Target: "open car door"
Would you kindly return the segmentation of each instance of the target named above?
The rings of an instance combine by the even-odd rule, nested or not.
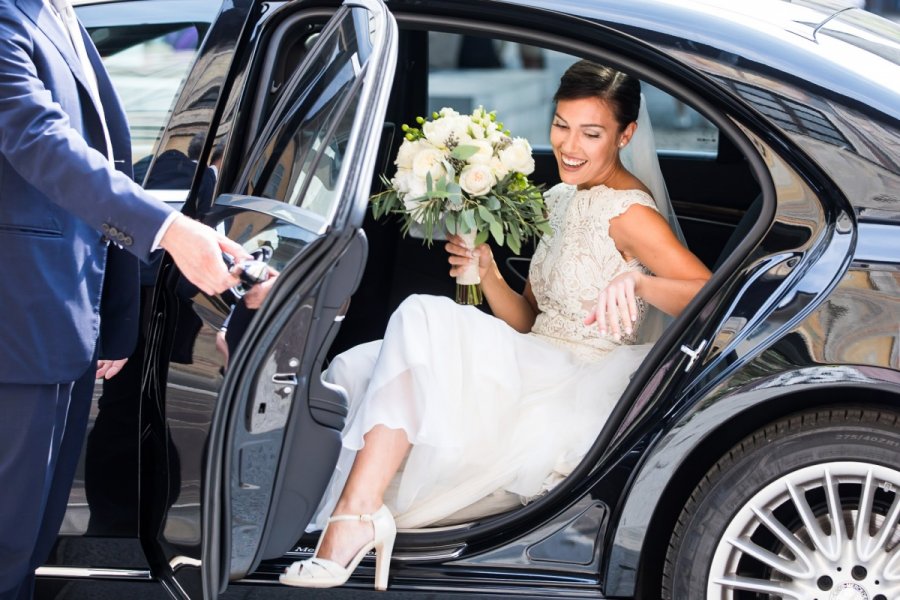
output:
[[[297,70],[291,76],[260,133],[236,187],[245,194],[218,196],[209,214],[214,224],[281,273],[266,303],[242,334],[228,368],[211,426],[203,487],[203,597],[213,598],[225,588],[227,581],[242,578],[264,559],[282,556],[295,545],[317,506],[334,469],[341,446],[340,435],[347,412],[346,393],[321,381],[324,358],[365,268],[367,248],[362,230],[396,57],[396,24],[381,0],[348,0],[323,27]]]
[[[381,0],[348,0],[330,16],[320,9],[305,9],[302,1],[287,3],[268,22],[253,55],[256,68],[266,52],[276,54],[295,13],[315,11],[320,21],[303,45],[298,66],[287,73],[272,101],[251,103],[256,132],[246,144],[232,140],[227,152],[240,151],[241,165],[224,195],[219,195],[199,218],[238,242],[281,273],[267,298],[256,314],[244,307],[240,289],[213,298],[194,293],[191,308],[209,325],[217,309],[233,305],[227,332],[227,359],[211,420],[202,477],[202,558],[199,563],[203,598],[214,599],[227,585],[253,571],[262,559],[281,556],[295,545],[316,508],[337,460],[347,405],[345,393],[321,382],[322,363],[364,269],[367,250],[361,227],[367,206],[396,57],[396,24]],[[161,274],[170,289],[184,285],[183,278]]]
[[[348,0],[320,31],[300,66],[290,77],[254,145],[236,187],[245,194],[218,196],[207,219],[252,252],[263,250],[271,266],[281,273],[265,304],[240,337],[230,361],[211,426],[203,485],[203,545],[202,572],[204,597],[213,598],[225,588],[227,581],[242,578],[263,559],[281,556],[295,545],[314,511],[331,476],[340,448],[340,434],[347,412],[346,394],[321,382],[322,362],[365,268],[366,242],[361,232],[396,58],[396,25],[381,0]]]

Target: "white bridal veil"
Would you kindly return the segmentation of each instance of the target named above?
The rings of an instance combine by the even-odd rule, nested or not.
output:
[[[644,183],[650,190],[659,211],[666,220],[681,243],[686,245],[684,236],[672,207],[663,175],[661,171],[652,127],[646,105],[646,98],[642,93],[636,131],[628,144],[620,153],[620,158],[625,168]],[[640,329],[638,341],[642,343],[654,342],[659,338],[671,318],[656,308],[648,305],[648,312]]]

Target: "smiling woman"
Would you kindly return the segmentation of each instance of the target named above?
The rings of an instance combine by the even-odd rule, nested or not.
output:
[[[639,83],[628,75],[582,60],[568,69],[561,80],[551,138],[563,182],[545,194],[551,229],[539,242],[523,295],[513,291],[500,275],[487,243],[472,249],[457,236],[449,236],[451,274],[471,264],[479,268],[484,294],[494,316],[435,297],[413,296],[404,301],[389,322],[384,340],[358,346],[336,357],[325,378],[349,393],[350,414],[343,432],[344,449],[312,527],[325,528],[314,558],[293,564],[279,580],[301,587],[329,587],[344,584],[368,550],[377,550],[375,588],[385,590],[397,526],[414,529],[446,520],[484,516],[486,503],[489,512],[527,502],[553,488],[575,468],[598,435],[630,377],[650,347],[634,345],[649,301],[677,316],[710,275],[704,266],[679,243],[641,182],[623,168],[618,153],[635,132],[640,102]],[[432,144],[453,144],[456,134],[447,133],[447,139],[431,139]]]

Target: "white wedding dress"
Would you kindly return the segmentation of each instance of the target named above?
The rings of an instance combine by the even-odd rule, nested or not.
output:
[[[529,277],[540,311],[531,333],[524,334],[471,306],[461,306],[444,297],[414,295],[405,300],[389,320],[384,340],[359,345],[333,359],[325,379],[348,390],[350,410],[343,436],[343,450],[328,489],[308,530],[322,530],[335,505],[364,434],[377,424],[404,429],[413,445],[404,466],[394,479],[385,500],[400,528],[415,528],[466,520],[512,508],[546,492],[571,472],[592,445],[650,344],[635,345],[636,334],[620,341],[582,323],[603,288],[621,272],[646,269],[635,260],[625,262],[608,233],[610,220],[636,204],[656,208],[651,197],[639,190],[619,191],[603,186],[581,191],[562,183],[544,194],[554,234],[540,240],[532,260]],[[647,308],[640,302],[638,327]]]

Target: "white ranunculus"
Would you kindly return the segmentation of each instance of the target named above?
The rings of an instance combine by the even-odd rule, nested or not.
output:
[[[523,138],[518,137],[513,139],[512,143],[506,148],[499,152],[499,156],[504,165],[511,171],[519,172],[525,175],[529,175],[534,171],[535,165],[530,144]]]
[[[423,145],[420,140],[411,141],[409,140],[404,140],[399,149],[396,157],[395,164],[399,169],[411,169],[414,156],[421,150]]]
[[[420,199],[426,195],[427,191],[427,185],[425,179],[416,177],[412,174],[407,181],[408,192],[407,193],[406,198],[411,199]]]
[[[459,178],[459,185],[464,191],[473,196],[481,196],[487,194],[495,184],[496,180],[489,166],[480,164],[464,166]]]
[[[467,159],[467,163],[472,164],[489,164],[494,155],[493,152],[493,147],[487,140],[479,139],[468,141],[465,145],[477,147],[477,152]]]
[[[415,177],[411,172],[406,181],[407,189],[406,193],[402,198],[403,203],[406,210],[415,222],[422,223],[423,219],[421,213],[416,210],[422,201],[427,191],[426,182],[422,179]]]
[[[402,197],[409,192],[409,182],[413,175],[410,168],[399,168],[391,181],[391,185],[398,193]]]
[[[447,173],[444,163],[446,157],[443,151],[436,148],[423,145],[413,158],[412,163],[412,170],[415,176],[424,181],[428,173],[431,173],[432,180],[436,181],[445,177]]]

